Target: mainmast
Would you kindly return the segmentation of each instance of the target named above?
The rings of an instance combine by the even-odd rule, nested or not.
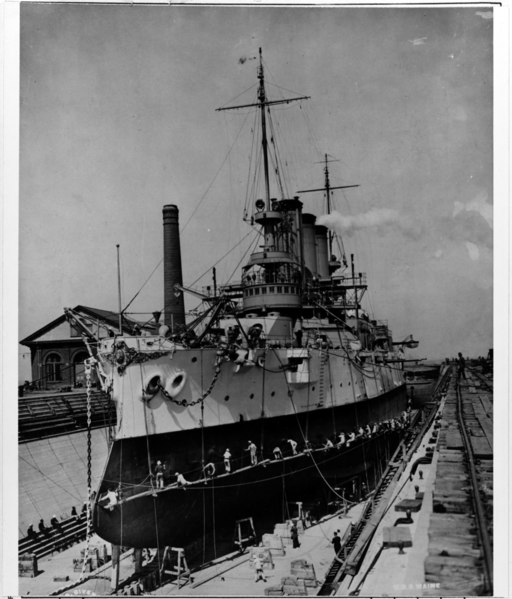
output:
[[[243,268],[241,287],[243,298],[243,312],[264,314],[268,311],[278,311],[293,317],[299,314],[302,303],[302,293],[305,286],[303,250],[302,215],[302,204],[297,197],[291,198],[283,197],[284,192],[278,181],[281,193],[279,199],[271,198],[270,183],[269,154],[267,131],[267,119],[272,129],[270,107],[310,98],[305,96],[275,100],[266,99],[265,78],[261,47],[259,48],[259,62],[257,72],[259,84],[255,103],[220,108],[216,110],[229,110],[252,107],[259,109],[261,126],[261,149],[263,156],[264,198],[256,199],[252,222],[262,227],[264,243],[252,253],[248,262]]]
[[[266,126],[266,109],[271,106],[281,104],[286,104],[295,101],[310,99],[310,96],[301,96],[293,98],[289,98],[278,100],[268,100],[266,96],[263,61],[262,58],[262,50],[260,46],[259,51],[259,57],[258,74],[259,86],[258,90],[257,103],[217,108],[216,111],[221,111],[232,110],[251,107],[256,107],[260,109],[261,122],[262,148],[264,167],[265,201],[265,209],[271,211],[270,184],[268,160],[268,146]]]
[[[270,193],[269,180],[268,157],[268,150],[266,130],[266,117],[265,113],[266,95],[264,81],[264,72],[262,58],[262,50],[260,46],[259,51],[259,57],[258,78],[260,82],[258,93],[258,98],[261,118],[262,136],[262,148],[264,164],[265,199],[266,210],[270,210]]]

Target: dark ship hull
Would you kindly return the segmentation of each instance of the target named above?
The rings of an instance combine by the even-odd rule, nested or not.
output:
[[[406,408],[405,386],[386,394],[357,404],[303,414],[234,424],[206,429],[116,441],[112,447],[100,491],[99,497],[109,489],[109,481],[121,479],[142,482],[123,493],[121,503],[110,510],[96,502],[93,523],[95,531],[103,538],[115,544],[139,547],[184,546],[190,549],[189,558],[210,559],[215,548],[211,541],[206,543],[206,549],[200,548],[205,534],[215,532],[220,540],[225,537],[228,546],[233,547],[233,532],[236,519],[252,517],[258,534],[272,532],[273,524],[288,516],[282,506],[288,501],[300,501],[320,506],[322,510],[343,491],[345,498],[359,499],[362,486],[370,490],[383,463],[391,456],[400,436],[400,431],[382,430],[368,438],[362,438],[340,448],[318,449],[328,430],[350,430],[365,423],[384,422]],[[168,456],[167,468],[170,472],[181,471],[191,484],[181,488],[174,485],[159,489],[146,478],[148,455]],[[287,448],[286,438],[302,439],[306,430],[314,450],[293,456]],[[249,455],[243,450],[248,438],[261,443],[257,465],[251,467]],[[201,467],[201,449],[203,445],[209,462],[215,466],[215,477],[204,476]],[[222,452],[227,445],[233,454],[231,475],[224,474]],[[277,444],[283,448],[284,459],[274,461],[272,451]]]

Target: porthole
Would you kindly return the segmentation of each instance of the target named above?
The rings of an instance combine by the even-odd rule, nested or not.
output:
[[[182,383],[184,379],[183,375],[182,374],[178,374],[173,380],[171,384],[174,389],[175,389],[179,388]]]
[[[228,401],[230,398],[229,394],[228,396],[227,394],[224,398],[224,401]]]
[[[275,395],[275,391],[272,391],[270,395],[272,396],[270,397],[274,397]]]
[[[253,399],[254,397],[254,393],[251,393],[250,395],[250,399]]]
[[[313,386],[312,389],[312,391],[315,391],[315,386]]]
[[[194,363],[197,362],[197,357],[193,356],[195,357],[192,357],[191,361]]]
[[[341,383],[340,381],[340,387],[344,386],[343,385],[342,381]]]

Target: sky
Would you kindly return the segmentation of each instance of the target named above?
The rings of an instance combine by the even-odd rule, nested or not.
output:
[[[251,146],[248,134],[253,121],[249,110],[215,112],[218,107],[255,101],[258,47],[262,47],[269,98],[311,96],[310,100],[287,105],[274,112],[277,139],[289,179],[288,193],[323,185],[323,154],[331,156],[331,185],[359,184],[358,188],[336,193],[332,226],[342,235],[346,254],[355,253],[356,271],[367,272],[369,288],[364,307],[376,318],[388,321],[396,341],[411,333],[421,342],[413,356],[437,359],[462,353],[471,356],[486,355],[493,342],[493,12],[486,7],[232,7],[32,4],[21,5],[20,84],[19,331],[20,340],[62,314],[63,307],[81,304],[114,311],[117,307],[116,244],[120,244],[123,306],[127,304],[156,268],[129,311],[150,313],[163,307],[162,228],[162,206],[170,202],[179,206],[184,284],[200,288],[211,283],[209,268],[250,232],[243,220]],[[216,266],[219,281],[240,279],[234,272],[253,238],[252,233]],[[320,194],[303,194],[304,209],[320,216],[326,211]],[[188,309],[198,301],[187,299]]]

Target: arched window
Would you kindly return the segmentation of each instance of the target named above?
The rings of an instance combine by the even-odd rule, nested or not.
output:
[[[47,382],[58,382],[62,380],[61,367],[61,356],[56,353],[52,353],[47,356],[45,363],[45,373]]]

